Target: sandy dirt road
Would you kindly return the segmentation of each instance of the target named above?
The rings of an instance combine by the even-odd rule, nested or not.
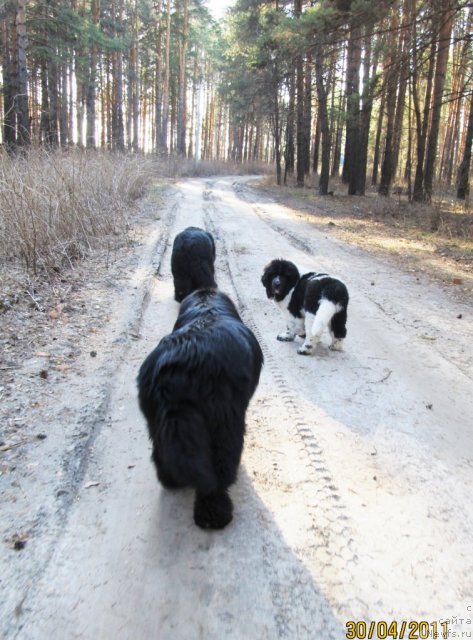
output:
[[[82,483],[45,565],[21,597],[21,613],[5,621],[5,637],[28,639],[238,640],[290,639],[342,640],[348,620],[385,621],[433,621],[473,617],[472,504],[473,450],[473,308],[450,300],[446,291],[339,242],[314,229],[308,220],[250,190],[244,178],[193,179],[176,185],[170,190],[158,235],[150,237],[130,282],[139,298],[122,293],[124,318],[132,314],[139,337],[120,358],[119,350],[107,380],[90,379],[90,385],[107,384],[109,401],[104,421],[90,446]],[[217,282],[229,294],[260,341],[265,355],[264,373],[247,415],[247,435],[239,480],[231,491],[235,507],[234,521],[222,532],[204,532],[192,523],[192,491],[166,493],[156,481],[143,419],[136,403],[135,377],[142,360],[174,323],[177,312],[169,263],[174,234],[190,225],[205,227],[215,235],[217,246]],[[345,280],[351,294],[345,352],[333,353],[322,343],[313,357],[297,356],[296,345],[276,342],[276,334],[283,329],[279,312],[266,298],[260,279],[264,265],[275,257],[288,258],[305,270],[327,271]]]

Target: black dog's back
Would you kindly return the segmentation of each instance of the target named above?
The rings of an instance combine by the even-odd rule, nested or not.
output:
[[[226,295],[214,290],[200,290],[186,297],[181,306],[180,312],[172,333],[165,337],[143,363],[138,376],[139,402],[148,424],[149,435],[153,443],[153,457],[160,481],[167,487],[190,486],[198,490],[194,515],[197,524],[216,528],[226,525],[231,518],[231,502],[225,491],[235,481],[243,445],[246,409],[258,383],[263,360],[262,352],[254,335],[242,322],[234,305]],[[226,505],[222,512],[221,501]]]
[[[217,286],[214,276],[214,264],[216,255],[214,237],[208,232],[197,227],[188,227],[177,235],[174,240],[171,261],[171,269],[174,280],[175,298],[179,303],[190,293],[200,288],[212,288]]]

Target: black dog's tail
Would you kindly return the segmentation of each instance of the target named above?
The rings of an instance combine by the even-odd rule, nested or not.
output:
[[[203,416],[192,407],[169,408],[163,416],[161,426],[159,430],[159,456],[165,463],[167,472],[178,479],[182,485],[192,487],[207,495],[217,489],[218,481],[213,467],[210,442]]]

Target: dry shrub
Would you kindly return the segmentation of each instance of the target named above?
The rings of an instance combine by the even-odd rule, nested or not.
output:
[[[198,162],[171,154],[168,158],[159,161],[159,169],[166,176],[175,179],[181,177],[203,177],[219,175],[252,175],[263,174],[274,171],[272,167],[266,164],[255,162],[250,162],[240,163],[229,161],[218,161],[202,160]]]
[[[14,157],[0,152],[0,256],[3,260],[20,261],[29,272],[35,273],[57,271],[72,263],[94,248],[114,244],[125,235],[127,227],[127,216],[131,203],[142,195],[151,178],[150,163],[141,157],[86,151],[47,151],[43,149],[33,149]]]

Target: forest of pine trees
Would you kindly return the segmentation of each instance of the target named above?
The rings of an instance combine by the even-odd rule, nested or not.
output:
[[[202,0],[7,0],[0,7],[1,78],[0,111],[2,145],[11,153],[31,144],[65,148],[74,146],[222,161],[274,163],[279,185],[289,180],[302,187],[310,174],[316,175],[319,194],[328,194],[332,177],[341,177],[348,194],[363,195],[368,186],[385,196],[400,184],[414,201],[430,201],[438,184],[454,187],[457,197],[465,200],[469,192],[473,130],[473,3],[461,0],[237,0],[224,23],[216,23]]]

